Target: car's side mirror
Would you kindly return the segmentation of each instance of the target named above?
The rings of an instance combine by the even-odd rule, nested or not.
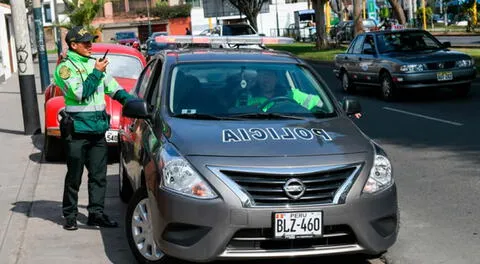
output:
[[[262,36],[266,36],[266,34],[264,33],[260,33],[257,35]]]
[[[443,42],[443,46],[444,48],[448,48],[451,47],[451,42],[447,41],[448,42]]]
[[[148,107],[145,101],[141,99],[133,99],[131,100],[130,100],[123,106],[122,111],[123,116],[131,118],[148,119],[152,116],[151,115],[148,109]]]
[[[359,101],[355,99],[345,98],[342,103],[342,107],[346,114],[350,116],[350,115],[354,115],[362,112],[362,109]]]

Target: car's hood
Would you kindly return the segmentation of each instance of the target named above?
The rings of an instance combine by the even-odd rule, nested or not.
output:
[[[464,59],[469,59],[470,57],[466,54],[460,52],[447,50],[439,50],[435,51],[425,51],[407,52],[403,52],[389,53],[387,56],[398,60],[403,62],[410,63],[423,63],[443,61],[454,61]]]
[[[135,79],[128,78],[114,77],[117,82],[118,82],[120,86],[126,90],[128,92],[133,88],[137,80]]]
[[[164,132],[172,143],[176,146],[183,155],[236,156],[245,156],[254,157],[324,155],[355,153],[369,151],[371,147],[370,142],[348,118],[336,118],[328,120],[260,120],[230,121],[193,120],[189,119],[170,118],[165,121],[168,125]]]

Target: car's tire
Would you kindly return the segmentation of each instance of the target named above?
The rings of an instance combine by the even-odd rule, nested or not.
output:
[[[124,168],[122,151],[120,151],[119,158],[119,196],[122,202],[127,203],[129,202],[132,197],[133,193],[133,189],[129,180],[128,181],[128,176]]]
[[[133,254],[138,262],[144,264],[168,264],[172,263],[172,259],[159,250],[156,246],[152,234],[148,234],[148,230],[152,230],[149,213],[150,213],[147,193],[145,189],[141,187],[134,195],[129,203],[126,214],[125,225],[127,240]],[[139,250],[140,246],[144,250]],[[143,213],[139,213],[141,209]]]
[[[398,90],[389,73],[385,72],[384,72],[380,75],[380,79],[381,95],[382,99],[386,101],[394,101],[398,96]]]
[[[342,86],[343,91],[347,92],[348,93],[354,93],[356,90],[356,88],[354,84],[352,83],[350,78],[349,77],[347,72],[346,71],[342,71],[340,75],[341,86]]]
[[[56,137],[50,136],[45,135],[44,142],[43,154],[45,158],[46,161],[51,162],[55,162],[62,161],[65,156],[65,153],[63,144],[62,140]]]
[[[471,89],[471,84],[469,84],[459,87],[452,88],[455,93],[456,96],[459,97],[468,97],[469,94]]]

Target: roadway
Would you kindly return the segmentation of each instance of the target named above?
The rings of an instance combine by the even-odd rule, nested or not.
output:
[[[480,83],[474,83],[471,96],[465,99],[455,98],[449,90],[405,93],[399,102],[389,103],[380,100],[373,88],[360,88],[358,93],[354,95],[361,103],[364,111],[363,117],[355,122],[366,134],[381,144],[391,158],[398,191],[401,216],[401,225],[398,241],[386,255],[388,263],[478,263],[478,253],[480,249],[480,228],[478,224],[480,213],[478,198],[480,187],[479,169],[480,157],[480,126],[478,120],[480,113]],[[339,100],[348,95],[343,92],[338,81],[333,74],[331,66],[325,65],[314,66],[322,75]]]

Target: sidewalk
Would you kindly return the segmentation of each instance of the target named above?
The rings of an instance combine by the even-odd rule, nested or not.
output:
[[[66,167],[64,163],[45,163],[42,157],[43,135],[29,136],[24,135],[21,102],[17,75],[14,75],[5,82],[0,84],[0,103],[4,111],[0,111],[0,144],[3,150],[0,155],[0,264],[25,264],[36,263],[40,264],[61,263],[136,263],[127,244],[123,223],[126,207],[118,197],[118,164],[110,164],[107,171],[108,187],[106,197],[106,213],[119,222],[121,227],[112,229],[99,229],[86,226],[88,197],[87,190],[87,172],[85,171],[79,195],[79,230],[73,232],[62,229],[63,221],[61,207],[64,177],[66,172]],[[40,78],[36,77],[41,124],[43,124],[43,96],[40,92]],[[38,73],[38,64],[35,64],[35,72]]]

